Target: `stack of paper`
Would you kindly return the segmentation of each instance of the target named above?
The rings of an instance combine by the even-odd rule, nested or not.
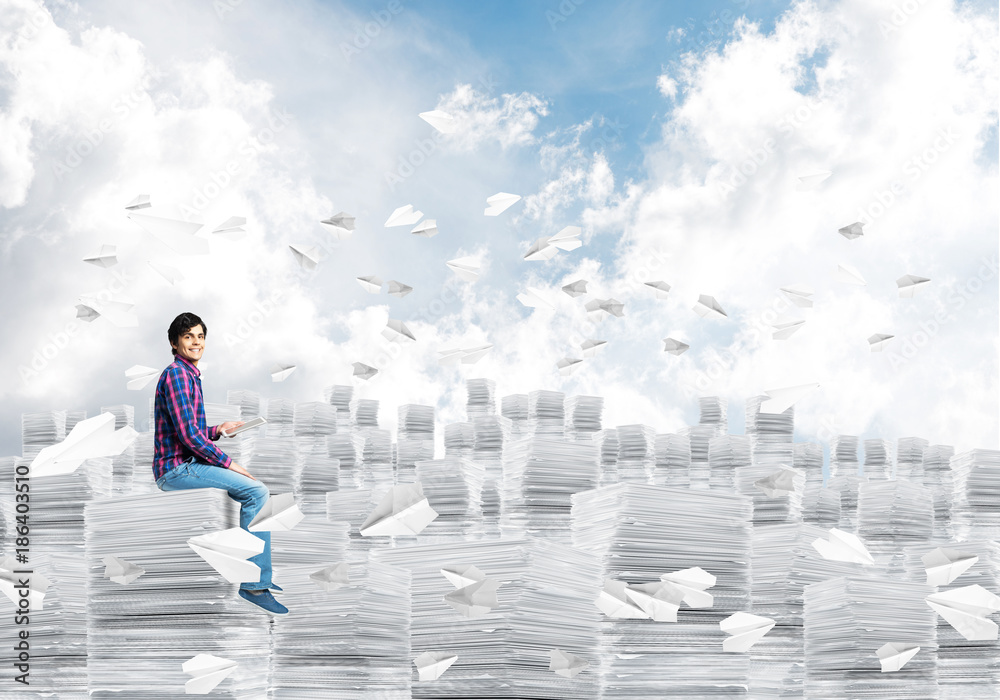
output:
[[[596,432],[600,431],[602,427],[601,421],[604,397],[576,395],[567,399],[565,407],[567,436],[580,440],[591,440]]]
[[[897,439],[897,460],[895,478],[897,479],[914,481],[916,483],[922,483],[923,468],[922,470],[923,451],[930,445],[928,440],[917,437],[906,437]]]
[[[598,484],[600,466],[598,448],[594,443],[582,443],[563,438],[531,437],[511,442],[505,448],[503,458],[503,478],[502,525],[505,536],[524,532],[558,542],[568,544],[571,539],[571,499],[573,494],[595,488]]]
[[[831,478],[842,474],[853,475],[860,473],[858,458],[858,436],[838,435],[830,443],[830,472]]]
[[[467,394],[466,413],[469,418],[479,415],[492,415],[496,413],[496,401],[495,397],[496,385],[494,381],[486,378],[474,378],[466,380]]]
[[[135,444],[133,443],[119,455],[112,458],[112,493],[117,494],[129,494],[132,489],[132,482],[135,470]],[[115,415],[115,431],[125,427],[135,428],[134,417],[134,407],[130,405],[118,405],[100,408],[101,413],[109,412]]]
[[[951,459],[954,455],[954,448],[946,445],[935,445],[925,448],[923,455],[923,484],[932,491],[934,502],[934,538],[943,542],[951,541],[953,535],[951,520],[954,484],[951,466]]]
[[[354,440],[348,432],[339,432],[334,435],[327,436],[326,440],[328,456],[332,459],[336,459],[339,465],[339,488],[359,488],[362,480],[359,465],[360,460]]]
[[[300,402],[295,405],[294,414],[294,435],[299,436],[325,436],[337,433],[336,416],[336,409],[325,402]]]
[[[807,586],[805,590],[805,634],[806,698],[934,698],[937,681],[936,655],[937,651],[935,614],[923,600],[935,590],[926,584],[862,577],[841,577]],[[898,672],[883,673],[882,659],[875,653],[887,643],[921,647],[920,651]]]
[[[432,440],[412,439],[399,439],[395,446],[395,484],[416,482],[415,467],[417,461],[434,459],[434,444]],[[447,425],[446,427],[445,439],[447,444]]]
[[[262,401],[258,392],[247,390],[227,390],[227,403],[240,407],[240,420],[247,420],[260,416],[262,409]]]
[[[890,455],[890,443],[886,440],[873,438],[864,440],[864,473],[871,481],[893,479],[892,461]]]
[[[77,423],[87,419],[87,412],[84,410],[66,410],[66,419],[65,428],[67,436],[70,433]]]
[[[950,460],[954,484],[954,496],[952,522],[956,536],[962,539],[1000,539],[1000,450],[975,449],[955,456]]]
[[[721,431],[716,425],[708,424],[700,424],[685,427],[680,433],[688,438],[691,450],[691,462],[689,472],[689,480],[690,488],[698,490],[708,490],[710,481],[709,446],[711,439],[725,434],[725,430]]]
[[[689,474],[691,459],[690,439],[684,435],[669,433],[656,434],[654,445],[655,449],[655,465],[652,483],[657,485],[681,488],[689,487]]]
[[[257,479],[266,485],[272,494],[295,493],[297,488],[301,483],[301,473],[303,466],[302,456],[298,449],[298,441],[293,436],[281,437],[268,437],[255,438],[253,456],[242,465]]]
[[[308,515],[326,515],[326,493],[338,490],[340,483],[340,464],[338,459],[329,456],[328,442],[322,438],[316,438],[310,441],[300,441],[299,446],[302,466],[301,471],[298,502],[302,512]]]
[[[470,458],[474,449],[475,439],[474,425],[470,422],[463,422],[461,423],[450,423],[445,426],[444,444],[446,456],[461,457]]]
[[[858,440],[857,436],[839,435],[832,440],[830,447],[830,477],[826,484],[827,488],[840,492],[841,500],[841,516],[839,528],[846,531],[857,532],[857,508],[858,490],[863,482],[867,482],[867,476],[860,476],[858,457]]]
[[[727,418],[728,406],[726,401],[719,397],[713,396],[699,397],[699,407],[700,411],[699,424],[716,426],[717,431],[717,435],[725,434],[728,430],[728,422]]]
[[[860,485],[858,507],[858,535],[863,539],[872,555],[888,557],[899,552],[901,547],[931,541],[934,531],[934,499],[931,489],[906,481],[893,480],[867,483]]]
[[[130,494],[147,493],[159,490],[155,484],[152,466],[155,445],[154,440],[154,431],[140,432],[132,446],[134,455],[133,475],[130,484]]]
[[[30,481],[30,536],[32,551],[40,544],[67,551],[83,548],[84,508],[93,499],[110,497],[112,493],[112,459],[108,457],[86,459],[73,473],[41,477],[32,477]],[[16,464],[27,466],[31,464],[34,456],[26,452],[25,458]]]
[[[773,400],[767,394],[748,398],[746,405],[746,433],[751,438],[753,456],[751,468],[740,468],[740,492],[754,497],[754,523],[777,522],[793,522],[801,518],[801,499],[805,497],[802,489],[781,490],[768,494],[766,488],[757,487],[758,482],[773,479],[782,469],[794,468],[795,448],[793,441],[794,419],[794,405],[783,408],[780,413],[771,413],[764,410],[770,408],[781,409],[781,405],[774,407]]]
[[[434,424],[435,418],[433,406],[413,404],[405,404],[398,407],[398,439],[434,440]]]
[[[226,579],[239,567],[240,558],[202,549],[212,564],[188,544],[193,538],[216,537],[234,527],[239,534],[239,505],[222,490],[209,488],[138,495],[93,501],[86,509],[86,549],[90,577],[87,585],[89,630],[88,655],[90,691],[94,696],[137,697],[180,697],[191,677],[182,671],[182,664],[201,652],[237,662],[237,667],[213,692],[229,697],[261,697],[267,692],[270,649],[268,615],[254,610],[236,595],[239,584]],[[144,573],[126,586],[105,577],[104,557],[115,556],[143,569]]]
[[[332,385],[324,388],[323,393],[323,397],[326,402],[335,407],[337,413],[338,429],[345,429],[350,425],[351,404],[353,393],[353,386],[349,385]]]
[[[385,429],[370,427],[356,427],[352,432],[352,439],[354,443],[356,452],[360,459],[355,468],[355,478],[360,477],[360,487],[365,488],[371,488],[382,491],[387,489],[395,483],[394,467],[393,466],[391,433]]]
[[[607,428],[594,434],[591,441],[600,447],[600,474],[599,485],[602,486],[619,483],[617,466],[618,444],[617,429]]]
[[[421,532],[420,542],[443,542],[478,538],[482,533],[482,490],[486,472],[481,465],[464,458],[447,457],[441,460],[420,461],[416,463],[416,476],[431,507],[439,516]]]
[[[228,421],[236,421],[243,420],[240,411],[240,406],[228,404],[209,403],[205,402],[204,406],[206,421],[206,426],[216,426]]]
[[[366,537],[361,535],[360,527],[379,504],[388,491],[374,492],[370,489],[342,489],[327,493],[326,501],[327,513],[327,520],[333,523],[347,523],[349,540],[345,556],[352,564],[366,562],[369,550],[392,546],[392,537]]]
[[[490,414],[471,415],[474,435],[473,461],[482,466],[485,473],[482,499],[484,536],[497,538],[500,534],[499,526],[502,499],[501,486],[503,479],[502,457],[504,447],[509,441],[512,421],[506,417]]]
[[[839,492],[837,496],[836,515],[828,514],[828,519],[820,520],[819,506],[824,479],[823,474],[823,465],[824,459],[821,445],[814,443],[793,443],[793,467],[805,473],[806,479],[803,495],[803,521],[814,523],[826,528],[835,527],[839,524],[840,513]]]
[[[529,398],[527,394],[514,394],[502,397],[501,404],[501,415],[511,420],[511,438],[518,438],[528,435],[528,422]]]
[[[66,410],[31,413],[25,413],[21,414],[22,442],[22,453],[26,454],[33,449],[37,452],[40,448],[53,445],[64,440],[67,434],[66,425]]]
[[[373,428],[378,427],[378,420],[379,400],[356,398],[351,401],[351,410],[353,422],[355,426],[360,428],[369,427]]]
[[[565,396],[563,392],[544,390],[536,390],[529,393],[528,398],[528,428],[532,435],[549,436],[563,436],[564,430],[565,408],[564,404]]]
[[[710,468],[709,483],[710,489],[730,493],[737,493],[737,470],[750,467],[752,458],[750,437],[743,435],[722,435],[711,439],[709,443],[709,464]]]
[[[617,427],[618,448],[617,465],[618,479],[622,482],[628,481],[638,483],[652,483],[652,477],[655,466],[655,429],[647,425],[634,424]]]

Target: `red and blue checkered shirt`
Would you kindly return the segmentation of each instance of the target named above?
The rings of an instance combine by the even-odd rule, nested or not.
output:
[[[211,443],[220,437],[218,425],[207,429],[199,369],[186,359],[176,354],[175,361],[164,370],[158,381],[154,400],[155,440],[153,463],[154,479],[158,479],[171,469],[192,456],[201,463],[228,468],[232,459]]]

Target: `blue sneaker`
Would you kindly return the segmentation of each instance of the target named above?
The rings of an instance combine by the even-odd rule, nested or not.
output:
[[[268,591],[269,590],[275,593],[279,593],[279,594],[283,592],[282,588],[276,584],[272,583],[269,587]]]
[[[288,608],[276,601],[270,591],[266,589],[258,592],[244,589],[239,589],[239,596],[245,600],[253,604],[271,615],[283,615],[289,613]]]

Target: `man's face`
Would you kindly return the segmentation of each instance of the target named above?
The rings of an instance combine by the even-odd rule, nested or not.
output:
[[[194,326],[180,335],[176,344],[172,344],[178,355],[183,357],[196,366],[202,355],[205,343],[205,334],[202,326],[200,324]]]

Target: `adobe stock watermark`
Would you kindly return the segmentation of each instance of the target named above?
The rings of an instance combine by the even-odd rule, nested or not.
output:
[[[627,124],[620,124],[616,118],[602,124],[603,127],[599,135],[595,136],[587,145],[586,151],[578,149],[568,161],[570,165],[586,168],[593,159],[596,154],[604,152],[606,148],[613,145],[619,141]],[[589,157],[586,153],[590,153]]]
[[[952,288],[946,300],[947,307],[937,311],[932,319],[921,321],[917,330],[901,338],[897,337],[894,345],[899,348],[898,354],[893,348],[887,353],[890,366],[895,372],[905,366],[918,355],[923,348],[949,324],[955,321],[956,317],[954,313],[962,309],[985,284],[996,277],[1000,268],[1000,259],[995,254],[991,259],[984,256],[976,273],[959,286]]]
[[[546,11],[545,17],[552,31],[556,31],[558,25],[564,22],[575,13],[578,7],[583,4],[587,0],[561,0],[555,11],[550,9]]]
[[[246,342],[276,309],[278,304],[285,295],[280,287],[275,289],[269,298],[256,302],[252,311],[238,321],[234,331],[225,333],[223,338],[228,348],[232,348]]]
[[[345,60],[350,63],[354,57],[361,54],[363,50],[369,47],[372,43],[404,8],[400,0],[390,0],[383,10],[374,10],[370,13],[373,20],[356,24],[352,43],[341,42],[340,50]]]
[[[698,49],[702,49],[726,35],[729,30],[741,15],[736,13],[729,9],[718,12],[713,9],[709,17],[699,22],[690,16],[686,19],[681,52],[685,53]],[[736,5],[739,11],[744,11],[750,6],[750,0],[730,0],[731,4]],[[701,27],[697,34],[694,32]]]
[[[889,21],[883,20],[879,20],[878,27],[883,38],[887,38],[892,33],[900,30],[920,8],[926,0],[905,0],[900,3],[894,3],[892,6],[893,10],[889,17]]]

